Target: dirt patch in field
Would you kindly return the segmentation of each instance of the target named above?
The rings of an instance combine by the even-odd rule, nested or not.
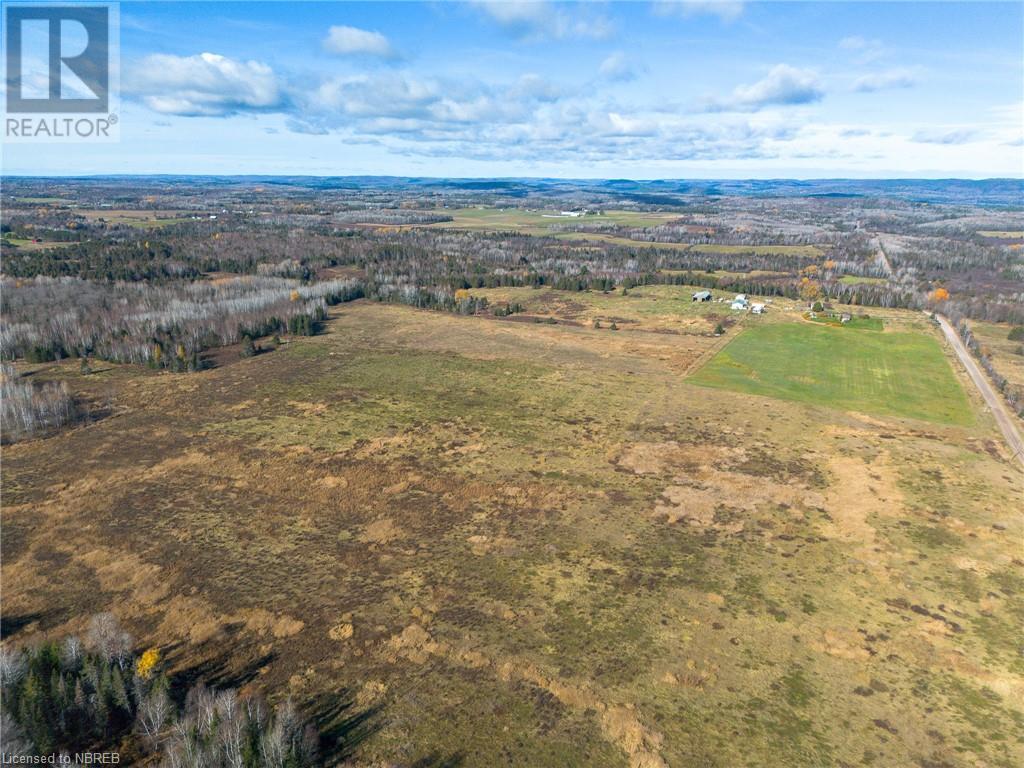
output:
[[[871,654],[863,645],[861,637],[854,630],[832,629],[826,629],[819,638],[813,640],[808,644],[815,650],[842,659],[864,661],[870,658]]]
[[[660,442],[639,442],[625,446],[612,454],[612,461],[619,467],[639,475],[659,475],[667,472],[709,470],[713,464],[718,465],[727,464],[740,459],[743,453],[742,449],[703,445],[699,446],[684,445],[674,441]]]
[[[633,706],[624,704],[610,704],[590,686],[571,682],[546,674],[531,662],[519,660],[495,660],[480,650],[460,648],[444,641],[435,640],[422,625],[413,623],[384,642],[382,651],[392,663],[400,657],[416,664],[424,664],[432,657],[439,657],[458,666],[474,669],[489,669],[506,683],[517,680],[530,683],[551,693],[563,704],[583,712],[597,713],[602,733],[607,739],[625,752],[631,768],[668,768],[659,752],[663,739],[661,735],[643,724]]]
[[[813,506],[821,496],[813,491],[807,491],[798,484],[783,485],[764,478],[736,472],[723,471],[704,466],[686,475],[675,476],[675,483],[664,488],[661,500],[656,504],[653,514],[672,523],[685,522],[696,527],[712,529],[725,533],[739,533],[756,514],[776,508],[790,509],[792,515],[799,516],[803,508]],[[735,519],[738,512],[743,519]]]
[[[823,532],[827,537],[844,541],[868,544],[874,543],[876,531],[869,521],[873,516],[890,517],[896,514],[903,505],[902,496],[897,486],[896,475],[886,459],[879,459],[869,464],[859,458],[841,456],[830,459],[828,465],[831,481],[826,494],[826,505],[831,521],[823,524]]]
[[[360,536],[360,540],[372,544],[386,544],[396,539],[400,538],[403,534],[402,530],[395,524],[393,520],[385,518],[374,521],[367,525],[363,532]]]

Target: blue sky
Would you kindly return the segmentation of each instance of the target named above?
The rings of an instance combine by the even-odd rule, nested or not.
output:
[[[1024,3],[698,2],[563,3],[536,2],[214,3],[121,3],[121,139],[116,145],[7,145],[3,159],[4,173],[238,173],[602,177],[741,177],[1024,176]]]

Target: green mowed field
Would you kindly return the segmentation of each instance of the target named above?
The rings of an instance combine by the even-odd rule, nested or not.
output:
[[[829,315],[819,315],[813,318],[806,317],[810,322],[833,327],[841,327],[847,329],[882,331],[884,327],[882,319],[866,316],[854,316],[844,324],[839,313],[833,313]]]
[[[883,285],[888,281],[884,278],[876,277],[868,277],[852,275],[843,275],[839,280],[840,283],[851,285],[856,285],[860,284],[869,285]]]
[[[946,424],[968,425],[975,421],[965,395],[938,343],[924,334],[909,332],[885,333],[793,323],[756,326],[741,333],[690,379],[692,383],[867,413],[910,418]]]

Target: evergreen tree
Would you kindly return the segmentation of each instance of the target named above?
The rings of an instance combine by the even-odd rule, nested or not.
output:
[[[244,335],[242,341],[242,347],[240,353],[242,358],[256,356],[257,351],[252,338],[247,335]]]

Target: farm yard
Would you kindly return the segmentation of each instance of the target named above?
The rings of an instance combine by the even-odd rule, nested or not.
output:
[[[114,403],[109,418],[5,449],[4,616],[24,634],[81,631],[84,617],[115,605],[134,635],[166,650],[172,669],[261,688],[308,703],[339,695],[360,727],[349,734],[361,764],[615,766],[912,764],[1013,766],[1024,760],[1019,623],[1024,611],[1024,582],[1015,559],[1021,534],[1019,472],[1006,463],[987,415],[977,410],[920,313],[886,311],[883,331],[814,326],[783,306],[760,318],[741,313],[721,338],[712,332],[724,305],[691,302],[685,286],[648,286],[609,293],[474,288],[494,301],[521,301],[530,317],[467,317],[363,301],[334,306],[322,332],[194,374],[173,374],[102,362],[87,374],[70,362],[25,366],[38,380],[63,379],[84,400]]]
[[[53,241],[47,241],[39,239],[19,238],[5,236],[0,240],[0,244],[6,247],[12,247],[28,251],[39,251],[67,246],[69,244]]]
[[[625,296],[620,292],[569,292],[546,289],[516,288],[472,289],[471,295],[487,299],[490,305],[518,304],[524,309],[518,320],[552,320],[565,323],[592,326],[596,323],[609,327],[613,323],[622,328],[712,335],[717,322],[735,317],[722,302],[691,302],[691,295],[697,288],[685,286],[650,285],[631,288]],[[717,290],[714,297],[724,299],[733,295]]]

